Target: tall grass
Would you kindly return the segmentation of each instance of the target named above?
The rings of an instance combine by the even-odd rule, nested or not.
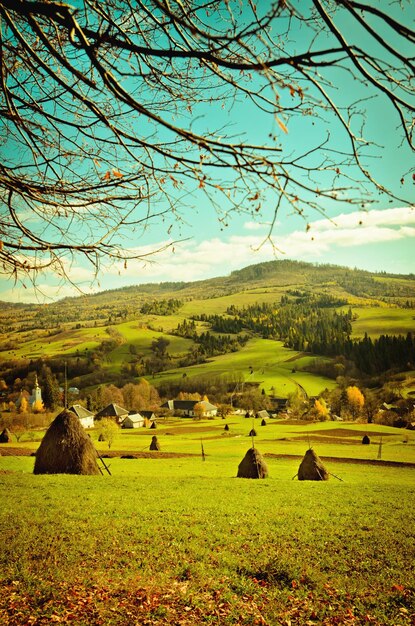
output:
[[[61,622],[79,624],[191,624],[246,625],[365,624],[411,626],[415,618],[414,468],[351,464],[347,460],[325,461],[328,470],[343,480],[332,478],[326,483],[293,481],[300,459],[271,454],[292,445],[292,451],[306,451],[306,437],[330,431],[329,425],[281,428],[281,434],[295,436],[306,430],[303,441],[277,441],[278,427],[264,426],[254,443],[266,454],[270,477],[265,480],[236,479],[237,466],[252,441],[242,433],[249,420],[235,418],[230,431],[240,429],[240,436],[225,438],[217,433],[222,420],[210,423],[211,431],[202,433],[207,461],[198,456],[178,458],[110,459],[112,476],[33,476],[33,458],[0,457],[0,468],[11,473],[0,474],[1,501],[0,522],[2,549],[0,553],[0,623],[19,625]],[[156,434],[166,447],[169,438],[178,452],[200,450],[201,425],[182,420],[159,429]],[[342,443],[341,425],[337,442],[315,444],[318,453],[343,449],[343,460],[358,449],[374,455],[375,448],[357,445],[359,430],[353,425],[349,434],[357,443]],[[141,445],[145,435],[127,435],[129,447]],[[396,440],[394,445],[406,450],[414,458],[413,441],[405,445]]]

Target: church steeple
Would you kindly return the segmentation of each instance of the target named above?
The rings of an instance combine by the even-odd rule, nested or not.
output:
[[[38,403],[42,404],[42,396],[41,389],[38,382],[37,372],[35,375],[35,381],[33,390],[29,400],[31,406],[32,408],[35,402],[37,407]]]

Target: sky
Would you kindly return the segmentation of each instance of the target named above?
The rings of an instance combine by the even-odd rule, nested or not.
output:
[[[65,267],[73,283],[64,283],[53,273],[39,274],[35,286],[28,280],[18,282],[0,277],[0,300],[11,302],[52,302],[61,298],[137,284],[171,281],[192,281],[227,275],[232,271],[252,264],[275,259],[301,260],[313,263],[327,263],[372,271],[405,274],[415,273],[415,180],[412,174],[415,161],[413,152],[403,145],[396,130],[397,122],[390,104],[377,98],[366,104],[366,129],[371,139],[381,146],[376,159],[371,159],[371,168],[380,182],[392,188],[397,196],[404,195],[409,205],[382,196],[372,205],[358,208],[347,201],[333,202],[321,200],[320,211],[311,210],[302,217],[293,213],[289,206],[282,205],[273,228],[272,241],[268,236],[276,200],[269,194],[264,199],[262,217],[255,221],[248,214],[235,214],[225,227],[218,219],[213,207],[203,195],[193,198],[193,207],[183,209],[184,223],[173,227],[172,239],[166,238],[166,231],[157,222],[140,237],[127,233],[122,242],[126,250],[139,249],[141,255],[166,246],[164,251],[148,257],[147,261],[129,261],[125,267],[123,263],[103,265],[98,276],[79,257]],[[254,114],[247,103],[230,109],[224,108],[221,119],[214,118],[218,126],[232,124],[240,137],[260,142],[270,134],[279,132],[284,154],[288,154],[300,144],[314,145],[323,139],[328,129],[331,134],[331,141],[341,152],[347,140],[330,118],[321,126],[304,117],[285,120],[287,133],[280,131],[274,120]],[[338,98],[346,103],[349,90],[358,88],[346,78],[338,86]],[[198,122],[202,126],[209,127],[215,113],[206,109]],[[363,91],[354,93],[354,99],[365,96]]]
[[[156,283],[168,281],[192,281],[227,275],[232,271],[256,263],[277,259],[292,259],[321,264],[327,263],[378,272],[383,271],[400,274],[415,273],[415,207],[393,207],[337,214],[331,219],[321,218],[310,221],[308,230],[301,219],[288,218],[283,228],[284,236],[276,237],[275,248],[267,239],[268,227],[252,221],[244,221],[223,232],[213,226],[211,237],[206,237],[197,231],[191,239],[174,245],[174,251],[170,248],[145,263],[141,261],[130,261],[126,268],[118,263],[108,267],[91,286],[91,273],[81,265],[71,267],[71,277],[84,294],[142,283]],[[5,281],[0,284],[0,298],[5,301],[26,302],[48,302],[68,296],[81,295],[73,286],[56,284],[52,276],[45,276],[44,280],[39,280],[36,290],[18,285],[12,285]],[[169,242],[165,240],[156,243],[164,244]]]

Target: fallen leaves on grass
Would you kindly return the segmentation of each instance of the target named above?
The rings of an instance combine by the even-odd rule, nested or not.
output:
[[[270,588],[255,585],[255,593],[230,593],[231,579],[218,581],[218,588],[204,587],[196,591],[186,583],[174,581],[165,590],[128,583],[127,588],[93,585],[87,586],[80,581],[53,583],[45,590],[45,581],[41,581],[43,591],[26,592],[18,581],[10,581],[4,585],[0,598],[0,623],[9,626],[45,626],[51,624],[59,624],[101,626],[190,626],[205,624],[216,624],[222,626],[318,626],[383,626],[388,623],[409,626],[415,625],[415,591],[400,584],[393,585],[389,592],[394,615],[374,616],[359,598],[355,599],[350,595],[328,584],[318,591],[309,589],[300,581],[293,581],[291,588],[277,597],[269,595]]]

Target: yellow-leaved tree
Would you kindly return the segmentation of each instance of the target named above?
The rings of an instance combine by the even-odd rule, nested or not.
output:
[[[350,414],[353,419],[357,419],[362,411],[365,401],[364,396],[360,389],[356,386],[349,386],[346,390],[347,401]]]
[[[44,411],[44,406],[42,401],[41,400],[37,400],[33,403],[32,408],[33,413],[40,413]]]
[[[320,421],[325,421],[328,419],[329,415],[329,410],[324,399],[320,398],[315,400],[314,407],[316,418]]]
[[[19,409],[19,413],[27,413],[29,408],[28,402],[26,398],[23,396],[21,399]]]

